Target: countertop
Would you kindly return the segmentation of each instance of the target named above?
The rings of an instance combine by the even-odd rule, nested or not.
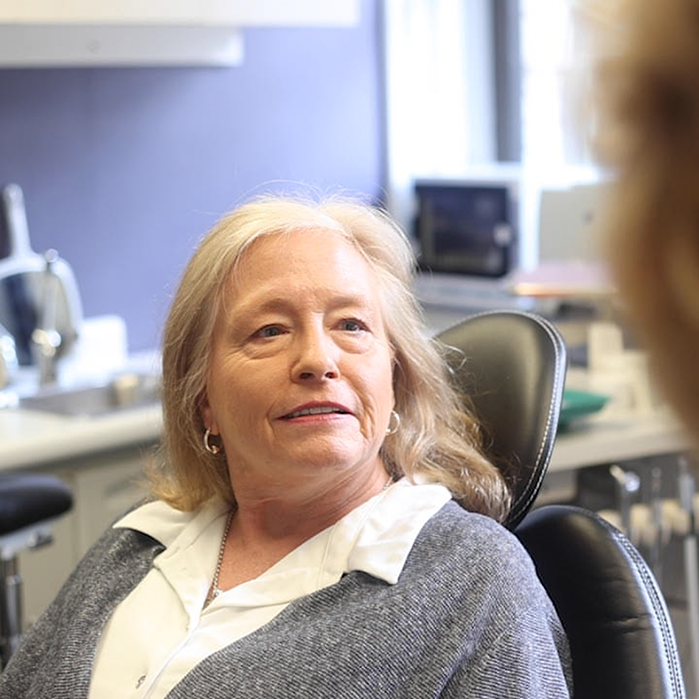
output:
[[[132,446],[151,444],[159,439],[162,428],[162,412],[158,402],[125,408],[97,416],[71,416],[36,410],[0,407],[0,471],[28,467],[39,467],[87,455],[114,451]],[[125,325],[119,317],[105,316],[86,320],[83,330],[82,346],[69,361],[64,361],[58,369],[63,386],[96,385],[122,373],[132,373],[157,376],[160,364],[158,351],[154,350],[128,354],[126,350]],[[4,390],[30,396],[36,390],[37,378],[34,369],[21,368],[12,385]]]
[[[124,448],[133,445],[153,443],[159,438],[162,426],[162,413],[159,405],[155,404],[144,407],[130,408],[102,416],[90,417],[65,416],[45,412],[15,409],[0,409],[0,471],[25,467],[34,467],[80,456]]]
[[[557,435],[549,467],[550,472],[575,470],[582,467],[616,463],[648,457],[685,452],[691,450],[691,445],[682,428],[666,411],[653,414],[639,415],[604,415],[579,422],[574,429]]]

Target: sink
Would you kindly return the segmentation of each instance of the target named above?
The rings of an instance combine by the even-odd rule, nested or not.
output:
[[[36,410],[71,416],[97,416],[152,405],[157,405],[160,401],[160,381],[158,376],[151,374],[138,374],[129,372],[114,377],[104,383],[93,385],[74,387],[47,387],[32,395],[19,397],[15,407],[30,410]]]

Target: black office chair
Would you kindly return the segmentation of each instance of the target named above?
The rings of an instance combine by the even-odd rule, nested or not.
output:
[[[533,314],[510,311],[480,313],[439,334],[437,339],[454,349],[446,351],[455,381],[489,434],[489,455],[506,476],[514,495],[512,511],[506,522],[530,553],[541,580],[557,610],[569,639],[573,666],[573,691],[575,699],[684,699],[685,691],[674,633],[668,610],[652,573],[636,549],[623,534],[590,511],[568,505],[547,505],[529,512],[541,485],[552,453],[565,376],[565,346],[557,330],[544,319]]]
[[[0,670],[4,667],[21,641],[23,621],[22,614],[22,580],[18,567],[18,555],[24,550],[38,547],[51,542],[51,526],[54,520],[71,509],[73,500],[69,487],[56,477],[48,475],[6,472],[0,475]]]

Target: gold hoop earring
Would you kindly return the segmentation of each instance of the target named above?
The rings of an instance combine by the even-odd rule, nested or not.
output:
[[[389,421],[389,425],[386,431],[386,435],[392,435],[396,433],[400,427],[401,421],[400,415],[397,411],[393,410],[391,412],[391,420]],[[391,421],[395,423],[392,427],[391,425]]]
[[[213,455],[217,455],[221,453],[221,447],[216,444],[212,444],[210,441],[211,431],[207,428],[204,433],[203,440],[204,447],[207,452]]]

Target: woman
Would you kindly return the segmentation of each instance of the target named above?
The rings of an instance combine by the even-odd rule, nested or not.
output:
[[[156,499],[128,514],[96,544],[20,649],[0,682],[0,695],[15,697],[340,697],[567,697],[568,656],[565,636],[527,556],[514,537],[498,524],[510,503],[502,478],[477,449],[477,428],[449,387],[443,360],[426,337],[410,287],[413,259],[407,241],[386,215],[357,203],[330,200],[320,205],[273,197],[244,205],[217,224],[196,252],[185,273],[165,329],[163,360],[165,434],[159,468],[152,474]]]

